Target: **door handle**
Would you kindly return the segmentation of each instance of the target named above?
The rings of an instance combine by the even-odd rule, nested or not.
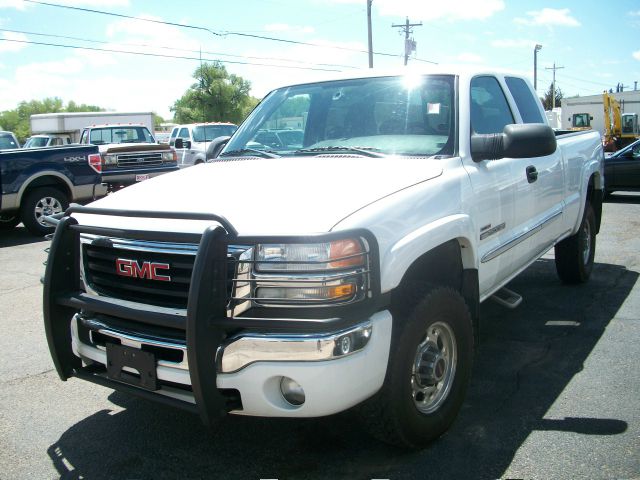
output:
[[[535,167],[536,166],[527,166],[526,171],[527,179],[530,184],[534,182],[538,179],[538,173]]]

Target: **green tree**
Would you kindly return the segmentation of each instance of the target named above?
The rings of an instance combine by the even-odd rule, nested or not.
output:
[[[194,72],[193,78],[197,80],[171,108],[174,113],[174,120],[178,123],[190,123],[208,121],[226,121],[236,123],[240,123],[259,101],[249,95],[251,85],[250,82],[237,75],[229,74],[224,66],[218,62],[201,64]]]
[[[63,100],[56,97],[49,97],[42,100],[23,101],[19,103],[16,109],[0,112],[0,126],[6,130],[13,131],[16,135],[22,144],[31,134],[30,127],[30,117],[32,114],[65,112],[98,111],[104,111],[104,109],[94,105],[78,104],[70,100],[65,108]]]
[[[541,100],[543,104],[545,110],[549,111],[552,110],[553,104],[552,98],[553,92],[553,82],[549,87],[544,96]],[[563,94],[560,88],[555,88],[555,106],[560,108],[562,97],[563,99]]]
[[[165,123],[165,119],[159,115],[157,113],[153,112],[154,122],[154,129],[159,129],[160,125],[163,123]]]

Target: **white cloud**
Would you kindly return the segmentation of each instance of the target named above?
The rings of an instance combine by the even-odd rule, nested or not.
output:
[[[0,9],[7,8],[13,8],[19,10],[25,10],[27,4],[21,0],[0,0]]]
[[[129,0],[63,0],[58,2],[58,3],[71,6],[78,6],[101,7],[129,6],[130,3]]]
[[[516,18],[514,21],[521,24],[532,26],[556,26],[577,27],[581,25],[580,22],[570,15],[570,10],[566,8],[562,9],[543,8],[542,10],[526,12],[529,18]]]
[[[633,58],[635,58],[635,59],[640,61],[640,50],[637,51],[632,53]]]
[[[408,16],[412,19],[427,21],[440,19],[449,20],[481,20],[486,19],[505,9],[505,2],[501,0],[464,0],[450,1],[382,0],[377,0],[372,3],[381,16],[402,17]],[[346,3],[362,5],[364,0],[329,0],[333,3]]]
[[[640,10],[636,11],[630,11],[629,14],[631,16],[640,16]]]
[[[522,39],[499,39],[491,41],[491,46],[498,48],[533,48],[538,43],[532,40]]]
[[[183,29],[179,27],[157,23],[140,21],[136,19],[124,19],[108,25],[106,31],[107,36],[115,43],[123,43],[147,45],[156,45],[160,47],[169,47],[177,49],[190,50],[196,54],[200,47],[200,43],[185,34]],[[135,46],[129,46],[125,48],[121,45],[112,45],[104,48],[112,48],[120,50],[152,52],[151,53],[175,55],[184,55],[184,53],[175,53],[163,48],[154,48]],[[138,18],[153,20],[162,20],[161,18],[148,15],[143,15]]]
[[[70,6],[101,7],[129,6],[129,0],[61,0],[57,3]],[[34,7],[34,4],[29,4],[21,0],[0,0],[0,9],[5,8],[13,8],[19,10],[24,10],[28,7]]]
[[[16,52],[20,51],[25,48],[26,48],[27,44],[25,43],[19,43],[21,42],[28,41],[28,38],[25,34],[12,32],[3,32],[1,38],[8,40],[18,40],[16,41],[0,41],[0,52]]]
[[[479,55],[467,52],[459,54],[455,58],[456,62],[467,63],[475,63],[473,64],[481,63],[484,61],[483,57],[479,56]]]
[[[314,27],[310,26],[293,26],[288,24],[280,23],[271,24],[265,25],[264,30],[271,32],[275,32],[302,33],[314,33],[315,31]]]

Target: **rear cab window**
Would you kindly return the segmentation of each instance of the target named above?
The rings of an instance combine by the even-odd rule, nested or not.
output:
[[[523,79],[515,77],[505,77],[505,81],[510,92],[514,99],[522,118],[523,123],[546,123],[542,117],[538,103],[527,83]]]

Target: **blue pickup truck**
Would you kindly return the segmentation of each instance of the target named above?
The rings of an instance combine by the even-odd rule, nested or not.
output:
[[[102,165],[98,147],[94,145],[75,145],[71,146],[6,150],[0,152],[0,184],[2,188],[0,198],[0,231],[12,228],[21,222],[34,235],[44,235],[52,232],[53,228],[45,223],[43,217],[64,211],[71,202],[81,203],[93,200],[106,195],[107,187],[102,181]]]

